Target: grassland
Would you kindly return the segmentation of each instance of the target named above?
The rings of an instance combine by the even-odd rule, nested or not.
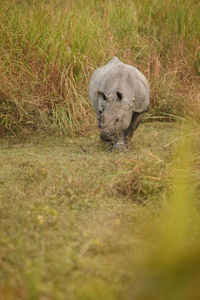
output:
[[[7,300],[193,300],[199,299],[200,269],[200,143],[199,73],[200,59],[199,43],[200,37],[200,2],[195,0],[107,1],[99,0],[75,1],[25,0],[5,0],[1,2],[0,19],[0,241],[0,299]],[[122,152],[111,151],[111,145],[99,141],[96,121],[88,96],[89,79],[94,69],[106,63],[114,54],[120,59],[139,68],[149,80],[151,88],[151,108],[145,122],[138,128],[128,148]]]
[[[199,130],[192,133],[178,132],[175,123],[153,123],[141,125],[128,149],[123,152],[110,152],[110,146],[100,143],[98,135],[73,139],[65,137],[32,136],[27,139],[5,139],[1,141],[0,160],[0,250],[0,293],[3,300],[20,299],[92,299],[172,299],[176,295],[175,299],[197,299],[200,293],[195,284],[199,279],[200,264],[198,259],[200,226],[199,217],[199,154],[197,144],[193,143],[191,153],[191,136],[199,137]],[[177,158],[175,154],[179,148],[174,146],[174,141],[187,134],[187,140],[183,137],[184,145]],[[191,287],[195,297],[190,296]]]

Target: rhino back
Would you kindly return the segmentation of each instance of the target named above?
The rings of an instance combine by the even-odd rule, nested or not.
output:
[[[95,70],[91,78],[90,84],[89,91],[90,98],[92,102],[97,115],[99,114],[98,109],[98,97],[96,93],[99,90],[103,92],[107,95],[113,92],[120,92],[130,101],[136,100],[135,101],[136,112],[140,112],[147,111],[149,106],[149,96],[150,94],[148,82],[144,75],[136,68],[132,66],[123,63],[118,60],[115,56],[108,64],[102,67]]]
[[[110,72],[112,72],[113,69],[116,64],[120,63],[119,59],[117,57],[113,57],[106,65],[99,68],[94,71],[91,78],[89,88],[89,96],[93,105],[95,111],[98,118],[100,118],[99,107],[99,101],[97,93],[97,91],[101,91],[105,93],[104,87],[103,89],[102,86],[102,81],[105,82],[109,76]]]
[[[133,87],[134,87],[135,105],[136,107],[135,112],[139,112],[137,113],[143,112],[148,110],[150,103],[150,90],[148,81],[144,75],[136,68],[132,66],[126,65],[130,73],[130,82],[131,82]]]

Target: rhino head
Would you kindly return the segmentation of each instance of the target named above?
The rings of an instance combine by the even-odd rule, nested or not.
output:
[[[119,140],[120,142],[120,136],[123,136],[123,132],[128,128],[131,122],[133,113],[135,109],[135,102],[133,101],[128,100],[124,97],[122,93],[118,92],[113,92],[108,95],[108,96],[103,93],[104,92],[98,91],[97,93],[100,100],[106,101],[105,109],[101,115],[100,133],[101,137],[102,140],[107,141],[114,140],[117,144]]]

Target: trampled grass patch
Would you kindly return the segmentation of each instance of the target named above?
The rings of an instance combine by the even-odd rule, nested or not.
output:
[[[144,259],[147,250],[150,254],[154,247],[154,242],[158,243],[160,234],[157,230],[165,219],[163,214],[162,207],[168,207],[168,198],[171,188],[171,179],[170,165],[174,156],[175,149],[173,142],[179,137],[175,124],[154,123],[148,124],[143,123],[137,131],[128,149],[122,152],[110,151],[110,145],[100,142],[98,134],[87,138],[72,139],[53,136],[35,136],[22,140],[5,139],[1,141],[0,178],[0,225],[1,229],[0,290],[3,299],[73,299],[132,299],[138,295],[142,295],[139,286],[146,293],[148,285],[144,276],[140,272],[144,267],[146,276],[150,270]],[[152,283],[155,288],[154,277],[150,277]],[[197,227],[194,237],[198,232]]]
[[[98,293],[99,285],[104,287],[106,296],[110,293],[110,284],[116,289],[115,284],[121,281],[121,276],[127,276],[122,264],[123,260],[122,254],[130,250],[130,245],[136,240],[135,249],[142,242],[138,227],[134,235],[131,228],[134,217],[138,226],[145,214],[144,208],[138,206],[138,192],[141,200],[145,201],[145,197],[139,192],[140,186],[132,190],[131,195],[125,191],[128,187],[127,182],[131,176],[134,183],[135,175],[140,184],[150,185],[153,179],[142,177],[140,173],[131,174],[128,165],[134,164],[133,169],[139,167],[142,160],[146,165],[153,154],[161,156],[160,148],[173,139],[175,131],[173,124],[152,124],[151,129],[149,125],[143,124],[127,150],[121,153],[110,151],[111,146],[100,142],[98,134],[88,138],[73,139],[47,136],[42,138],[36,136],[24,141],[3,140],[1,144],[1,177],[0,186],[1,208],[1,293],[5,299],[40,299],[42,295],[50,299],[64,299],[66,294],[71,299],[80,299],[89,288],[93,289],[92,280],[98,289],[93,293]],[[164,170],[165,163],[171,159],[171,154],[168,147],[161,158],[163,162],[162,166]],[[142,142],[142,137],[144,132],[148,133]],[[155,138],[159,141],[156,145]],[[78,285],[82,286],[80,291]],[[106,285],[109,292],[106,292]],[[115,275],[116,271],[120,273]]]

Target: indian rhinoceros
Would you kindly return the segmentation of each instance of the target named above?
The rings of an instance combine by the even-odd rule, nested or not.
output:
[[[106,65],[95,70],[91,78],[89,88],[89,96],[93,105],[98,121],[98,126],[100,130],[100,136],[103,141],[114,141],[115,148],[125,148],[125,142],[133,136],[133,133],[137,128],[143,119],[145,114],[148,110],[150,103],[149,99],[150,93],[148,81],[142,73],[136,67],[122,63],[117,57],[113,57]]]

